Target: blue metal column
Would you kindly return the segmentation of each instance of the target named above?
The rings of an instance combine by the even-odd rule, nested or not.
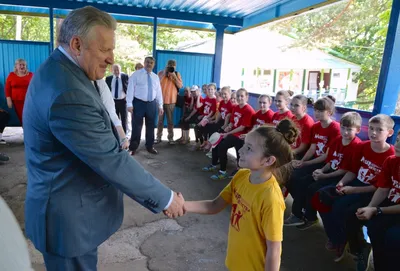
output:
[[[50,53],[52,53],[54,49],[54,18],[53,9],[51,6],[49,9],[49,13],[50,29]]]
[[[221,68],[222,64],[223,43],[224,35],[224,31],[227,26],[224,25],[214,24],[214,28],[216,29],[216,33],[215,54],[214,60],[213,75],[213,82],[215,82],[218,88],[220,86]]]
[[[157,17],[154,17],[153,22],[153,49],[152,54],[155,59],[156,57],[156,53],[157,37]],[[155,70],[155,67],[154,68]]]
[[[373,111],[373,115],[381,113],[389,115],[394,114],[400,88],[400,23],[399,19],[400,7],[400,1],[393,1],[386,41],[379,78]]]

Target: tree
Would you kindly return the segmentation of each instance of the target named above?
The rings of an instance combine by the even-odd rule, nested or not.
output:
[[[142,62],[145,56],[152,54],[153,44],[153,27],[145,25],[123,24],[118,24],[117,33],[117,46],[115,53],[116,62],[120,63],[124,71],[132,71],[137,62]],[[157,27],[157,50],[174,50],[180,43],[192,40],[199,40],[199,41],[212,38],[215,34],[211,32],[179,29],[166,27]]]
[[[307,48],[316,48],[324,50],[333,55],[357,64],[361,66],[361,71],[356,77],[359,83],[359,88],[358,93],[360,102],[365,101],[361,109],[369,109],[373,103],[375,96],[384,48],[391,8],[392,0],[348,0],[325,8],[280,22],[270,26],[270,29],[295,38],[292,47],[300,46]]]

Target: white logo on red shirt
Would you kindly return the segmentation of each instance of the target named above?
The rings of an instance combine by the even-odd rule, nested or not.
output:
[[[237,127],[239,121],[242,115],[241,113],[237,112],[235,112],[234,115],[234,126]]]
[[[392,181],[392,187],[389,192],[388,199],[392,201],[394,203],[399,203],[400,197],[400,185],[399,181],[395,180],[392,175],[391,177]]]

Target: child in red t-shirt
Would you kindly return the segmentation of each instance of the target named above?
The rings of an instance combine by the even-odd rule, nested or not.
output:
[[[180,121],[180,125],[182,130],[182,136],[177,140],[176,141],[177,143],[186,144],[190,141],[189,136],[189,130],[184,130],[183,123],[185,119],[189,116],[193,109],[194,98],[191,94],[190,87],[185,87],[184,90],[184,105],[182,109],[182,117]]]
[[[252,118],[255,113],[253,108],[247,103],[248,99],[248,92],[243,87],[236,92],[237,94],[238,105],[233,109],[231,116],[229,125],[225,129],[223,134],[224,138],[216,147],[212,149],[212,164],[208,166],[203,168],[203,171],[212,171],[216,170],[216,166],[219,159],[220,163],[220,170],[216,175],[212,175],[211,178],[214,180],[219,180],[228,178],[230,176],[226,173],[227,159],[227,152],[229,148],[234,147],[236,148],[237,161],[238,163],[239,157],[238,150],[243,146],[244,142],[243,140],[239,138],[241,134],[247,133],[252,126]]]
[[[197,124],[202,117],[203,109],[202,107],[198,107],[198,100],[200,105],[202,104],[203,97],[202,99],[201,94],[199,87],[197,85],[193,85],[190,90],[192,98],[191,105],[192,103],[192,110],[188,116],[183,119],[182,124],[182,128],[187,134],[188,143],[190,140],[189,136],[190,124]],[[199,138],[198,133],[197,135],[195,130],[196,142],[197,143],[199,142]]]
[[[233,108],[233,106],[230,100],[231,95],[231,91],[230,87],[227,86],[222,88],[220,92],[222,100],[220,101],[217,114],[215,114],[215,118],[209,120],[205,127],[206,132],[208,137],[212,135],[214,132],[218,132],[218,131],[222,132],[227,126],[229,123],[230,118]],[[211,145],[209,143],[209,146],[206,146],[205,149],[210,149]]]
[[[346,172],[345,168],[347,163],[352,163],[354,151],[361,140],[356,135],[361,130],[362,118],[357,112],[347,112],[342,117],[340,121],[341,131],[341,135],[334,139],[328,148],[326,163],[322,168],[318,169],[307,175],[294,181],[291,188],[293,200],[292,209],[292,218],[285,220],[285,226],[293,226],[297,225],[298,229],[304,230],[316,224],[318,220],[316,211],[312,208],[311,201],[315,193],[320,189],[326,186],[336,184],[343,176]],[[302,220],[294,219],[293,216]],[[304,215],[302,210],[305,210]]]
[[[298,160],[302,158],[305,153],[308,149],[311,143],[311,132],[314,121],[307,113],[307,106],[311,101],[305,96],[300,94],[293,97],[290,104],[291,112],[294,114],[293,119],[295,123],[300,131],[300,135],[298,137],[296,141],[292,146],[294,156],[298,159]]]
[[[274,101],[278,111],[273,114],[272,121],[273,125],[275,126],[280,122],[278,121],[282,120],[286,118],[289,119],[293,119],[293,115],[291,111],[290,111],[288,107],[290,102],[290,96],[291,96],[289,92],[284,90],[282,90],[277,92],[276,96]]]
[[[382,170],[383,162],[386,158],[394,154],[394,147],[386,142],[387,138],[393,134],[394,122],[388,115],[378,114],[369,120],[368,138],[371,140],[360,143],[354,151],[354,155],[351,163],[344,164],[344,169],[349,170],[336,185],[336,190],[339,196],[335,199],[333,203],[331,212],[327,213],[321,215],[328,238],[335,244],[337,244],[337,256],[336,261],[340,260],[344,257],[346,243],[349,241],[350,249],[353,253],[358,253],[354,247],[353,236],[362,236],[361,227],[355,215],[357,209],[366,205],[369,203],[376,188],[377,177]]]
[[[212,83],[208,85],[207,97],[202,100],[200,99],[197,100],[197,106],[198,108],[202,107],[203,108],[202,113],[202,117],[199,122],[195,127],[195,132],[199,138],[200,140],[200,144],[202,144],[198,147],[201,149],[208,145],[207,138],[208,140],[207,133],[205,127],[202,123],[203,119],[208,121],[208,120],[212,118],[216,112],[217,102],[215,94],[216,90],[216,84]]]
[[[395,146],[395,155],[388,157],[385,161],[381,172],[378,177],[377,188],[368,206],[358,209],[356,215],[359,220],[363,223],[370,220],[367,224],[369,236],[372,244],[375,270],[391,270],[398,265],[398,258],[400,254],[400,163],[400,142],[398,141]],[[358,260],[358,264],[363,266],[368,265],[368,256],[370,249],[363,241],[356,252],[364,262]]]
[[[253,128],[256,128],[262,125],[267,124],[272,124],[272,118],[274,114],[274,113],[270,108],[271,102],[272,100],[270,96],[265,94],[261,94],[258,99],[259,107],[260,108],[255,114],[252,121]]]
[[[293,160],[292,165],[294,169],[290,178],[283,189],[284,196],[288,192],[292,194],[292,197],[296,197],[296,181],[310,174],[315,170],[323,167],[327,156],[326,153],[327,145],[340,134],[340,124],[332,120],[331,118],[334,112],[335,107],[334,102],[331,98],[325,97],[316,101],[314,105],[314,114],[318,122],[313,125],[311,135],[311,145],[301,160]],[[284,223],[288,225],[299,225],[304,223],[303,219],[292,214]]]

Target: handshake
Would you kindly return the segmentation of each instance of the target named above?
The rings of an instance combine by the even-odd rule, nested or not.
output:
[[[172,201],[170,205],[167,209],[163,211],[165,215],[169,217],[170,218],[177,218],[175,217],[183,216],[186,212],[184,204],[185,204],[185,201],[181,193],[179,191],[178,193],[174,192]]]

